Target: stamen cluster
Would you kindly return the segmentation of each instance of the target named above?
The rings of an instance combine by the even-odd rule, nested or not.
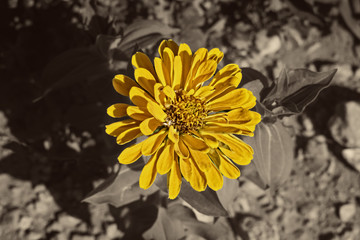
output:
[[[170,103],[165,112],[167,113],[166,125],[169,126],[173,125],[175,129],[181,133],[187,133],[192,130],[197,130],[201,128],[204,123],[204,119],[208,114],[205,104],[198,98],[192,95],[187,95],[185,91],[178,91],[176,94],[176,99]]]

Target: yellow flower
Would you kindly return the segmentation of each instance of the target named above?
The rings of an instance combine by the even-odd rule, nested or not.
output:
[[[139,159],[142,155],[151,156],[141,172],[139,183],[141,188],[146,189],[152,185],[158,173],[167,175],[170,200],[176,198],[180,191],[183,176],[196,191],[204,191],[207,186],[216,191],[223,187],[223,176],[233,179],[240,177],[240,171],[233,163],[240,165],[246,165],[250,163],[253,153],[253,149],[233,134],[252,136],[256,124],[260,122],[261,117],[258,113],[248,110],[255,106],[257,100],[250,91],[243,88],[237,88],[242,78],[241,69],[235,64],[226,65],[213,76],[219,63],[223,57],[223,53],[219,49],[215,48],[209,51],[204,48],[200,48],[193,54],[187,43],[178,45],[173,40],[164,40],[159,47],[160,58],[156,57],[153,64],[144,53],[138,52],[132,56],[132,64],[135,68],[134,74],[136,81],[124,75],[116,75],[113,81],[114,88],[120,94],[129,97],[134,105],[120,103],[110,106],[107,110],[108,116],[125,119],[106,126],[106,133],[115,137],[118,144],[122,145],[144,135],[148,136],[145,140],[126,148],[118,157],[119,162],[123,164],[130,164]],[[210,79],[209,85],[203,84]]]

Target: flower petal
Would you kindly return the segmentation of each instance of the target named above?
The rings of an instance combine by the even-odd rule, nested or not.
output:
[[[215,72],[217,67],[217,65],[216,61],[212,60],[209,60],[202,62],[199,66],[197,71],[192,81],[190,86],[194,88],[195,87],[199,84],[204,82],[208,80]]]
[[[181,60],[182,67],[182,71],[181,78],[182,80],[180,84],[180,88],[184,88],[185,84],[186,86],[187,77],[191,67],[192,56],[192,52],[190,48],[187,44],[183,43],[184,44],[180,44],[178,52],[178,56],[180,56]]]
[[[223,177],[220,172],[218,168],[211,162],[211,166],[207,172],[205,172],[206,177],[208,186],[215,191],[220,190],[223,186]]]
[[[112,81],[114,89],[120,94],[124,96],[129,96],[129,93],[132,87],[137,86],[138,86],[135,81],[128,77],[124,75],[116,75],[113,79],[113,81]]]
[[[241,140],[235,137],[225,134],[216,134],[215,137],[220,141],[227,145],[230,149],[231,150],[240,156],[231,160],[240,165],[244,165],[243,164],[248,162],[249,160],[250,162],[253,157],[253,149],[247,144]]]
[[[160,123],[157,119],[153,118],[155,117],[151,117],[146,119],[141,122],[140,127],[141,132],[145,135],[149,135],[153,134],[155,130],[159,127],[163,125],[161,121]]]
[[[153,65],[151,61],[147,55],[141,52],[136,52],[132,57],[132,65],[136,68],[144,68],[148,70],[152,75],[156,77],[155,71]]]
[[[218,148],[221,150],[223,154],[224,154],[234,162],[239,165],[246,165],[250,164],[252,159],[252,154],[251,157],[249,155],[242,153],[244,154],[239,154],[238,152],[232,151],[228,149],[222,147]]]
[[[127,115],[134,119],[141,121],[142,121],[148,118],[152,117],[152,116],[145,107],[131,106],[130,105],[127,109]]]
[[[196,163],[193,159],[189,158],[190,160],[192,172],[190,178],[190,184],[195,190],[200,192],[205,190],[207,185],[207,180],[205,175],[199,168]]]
[[[225,66],[222,69],[217,72],[212,80],[209,85],[212,86],[213,86],[217,85],[220,80],[226,77],[230,76],[234,76],[238,73],[242,71],[241,70],[237,64],[229,64]],[[240,75],[237,76],[240,77]]]
[[[155,58],[154,59],[154,64],[156,72],[157,77],[158,76],[160,83],[164,86],[168,85],[166,83],[166,81],[165,76],[163,68],[163,63],[161,59],[157,57]]]
[[[217,150],[216,151],[219,157],[220,161],[219,169],[222,174],[226,177],[231,179],[235,179],[239,177],[240,175],[240,171],[227,157]]]
[[[183,68],[182,61],[180,56],[175,56],[174,61],[174,76],[172,84],[172,88],[175,90],[181,89],[180,88],[182,80]]]
[[[146,69],[144,68],[137,68],[139,69],[135,69],[134,74],[135,78],[139,85],[143,88],[153,96],[154,96],[154,85],[156,84],[156,80],[152,73]]]
[[[118,161],[122,164],[130,164],[134,162],[139,159],[142,155],[141,151],[142,143],[143,142],[140,142],[124,149],[121,153],[118,158]]]
[[[204,153],[200,151],[196,151],[190,148],[189,147],[190,152],[192,157],[191,157],[197,164],[201,171],[205,172],[208,171],[211,166],[211,161],[206,153]]]
[[[124,130],[140,124],[140,122],[133,119],[128,119],[124,120],[112,123],[113,124],[106,125],[106,132],[108,135],[115,136],[115,137],[119,135]]]
[[[147,189],[152,185],[156,178],[157,173],[156,168],[157,156],[155,155],[157,154],[153,155],[145,165],[140,175],[139,182],[139,186],[144,189]]]
[[[175,93],[174,89],[173,89],[169,86],[165,86],[162,91],[163,91],[165,95],[171,99],[173,101],[175,101],[176,97],[176,93]]]
[[[161,122],[165,122],[166,118],[167,118],[167,114],[162,110],[161,106],[157,103],[152,102],[148,102],[146,106],[148,111],[159,121]]]
[[[179,167],[179,164],[177,160],[174,160],[172,164],[171,170],[168,174],[168,180],[169,198],[171,199],[175,199],[178,195],[180,191],[181,188],[182,178]]]
[[[167,143],[158,158],[157,165],[157,170],[159,174],[164,174],[169,172],[172,165],[174,161],[174,148],[172,144]]]
[[[181,172],[185,179],[185,181],[186,179],[189,183],[190,179],[192,172],[192,168],[189,158],[187,158],[185,159],[180,157],[179,160],[180,168]]]
[[[116,103],[118,104],[114,104],[107,108],[107,114],[111,117],[116,118],[120,118],[126,116],[127,116],[127,109],[130,105],[122,103]]]
[[[208,109],[214,111],[218,111],[234,109],[242,107],[248,109],[254,107],[256,103],[256,99],[255,96],[253,96],[252,92],[246,89],[242,88],[238,89],[236,89],[227,93],[227,94],[223,95],[211,100],[207,105]]]
[[[147,107],[147,103],[152,102],[156,103],[156,101],[147,93],[142,89],[138,87],[134,87],[130,90],[129,94],[131,101],[136,105],[140,107]]]
[[[202,138],[205,142],[210,148],[216,148],[220,145],[219,144],[216,138],[210,135],[208,135],[205,133],[201,133],[201,136]]]
[[[200,139],[195,137],[188,134],[184,134],[180,136],[180,137],[189,148],[199,151],[208,152],[209,148],[204,141]]]
[[[179,156],[185,159],[187,159],[189,156],[190,155],[188,147],[187,147],[181,138],[179,138],[179,141],[174,145],[174,149]]]
[[[214,60],[218,63],[222,60],[224,56],[223,52],[221,52],[218,48],[214,48],[210,50],[208,54],[208,59],[210,59]]]
[[[172,86],[174,70],[174,54],[172,50],[170,48],[166,47],[163,52],[162,59],[162,63],[163,71],[165,79],[166,85]]]
[[[134,126],[134,127],[127,129],[126,130],[122,132],[118,135],[116,140],[117,144],[122,145],[131,141],[138,137],[142,136],[143,135],[140,130],[140,127],[138,126]]]
[[[192,81],[197,73],[198,73],[198,69],[200,65],[203,61],[207,59],[208,50],[204,48],[199,48],[194,54],[189,72],[186,79],[184,87],[185,90],[189,90],[190,89],[192,85]],[[199,74],[200,76],[200,73]]]
[[[161,42],[159,47],[158,50],[160,57],[163,58],[164,51],[167,47],[168,48],[173,52],[173,55],[177,55],[178,53],[179,46],[171,39],[167,39],[169,40],[164,40]]]
[[[169,128],[168,137],[173,143],[177,144],[179,141],[179,133],[173,126],[172,124]]]
[[[144,141],[142,147],[142,151],[143,155],[147,156],[151,155],[158,150],[159,147],[167,135],[167,133],[166,129],[163,129],[149,137],[145,140]]]

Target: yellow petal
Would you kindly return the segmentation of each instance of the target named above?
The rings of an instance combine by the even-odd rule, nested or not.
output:
[[[143,135],[140,130],[140,128],[139,126],[135,126],[135,127],[127,129],[119,134],[117,137],[116,142],[117,140],[117,144],[122,145],[131,141],[138,137],[142,136]]]
[[[162,91],[164,92],[164,94],[172,100],[175,101],[176,97],[176,93],[175,92],[170,86],[165,86]]]
[[[181,188],[182,178],[179,167],[179,164],[177,160],[175,162],[174,160],[171,169],[171,170],[168,175],[168,180],[169,198],[171,199],[175,199],[178,195],[180,191]]]
[[[157,159],[156,155],[157,154],[153,155],[145,165],[140,175],[139,182],[139,186],[144,189],[148,189],[153,183],[155,181],[157,172],[156,169],[156,165]]]
[[[253,149],[247,144],[241,140],[235,137],[225,134],[216,134],[215,137],[220,141],[227,145],[230,149],[238,155],[240,156],[240,158],[238,157],[233,159],[234,162],[240,165],[241,165],[249,161],[253,158]]]
[[[117,103],[119,104],[114,104],[107,108],[107,114],[111,117],[116,118],[120,118],[126,116],[127,116],[127,111],[126,111],[129,105],[127,104],[121,103]]]
[[[238,73],[242,71],[241,70],[237,64],[228,64],[216,73],[213,79],[210,83],[209,85],[212,86],[216,85],[218,82],[220,80],[226,77],[230,76],[234,76]]]
[[[189,46],[188,45],[183,43],[184,44],[180,44],[178,52],[178,56],[179,55],[181,59],[182,71],[181,77],[182,81],[180,83],[180,88],[184,88],[184,87],[186,84],[186,80],[191,67],[192,56],[192,52]]]
[[[214,88],[213,86],[203,86],[199,88],[194,94],[194,96],[197,96],[201,98],[204,98],[212,93]]]
[[[193,189],[200,192],[205,190],[207,185],[207,180],[205,175],[199,168],[196,163],[193,159],[189,158],[190,160],[192,172],[190,178],[190,185],[191,185]]]
[[[180,137],[189,148],[199,151],[207,152],[209,149],[209,148],[204,141],[200,139],[195,137],[188,134],[184,134]]]
[[[132,65],[136,68],[144,68],[148,70],[153,76],[156,76],[153,65],[151,61],[147,55],[141,52],[136,52],[132,57]]]
[[[157,165],[157,170],[159,174],[164,174],[169,172],[172,165],[174,161],[174,149],[172,144],[167,143],[165,146],[165,147],[161,153],[158,158]]]
[[[193,84],[192,85],[192,81],[198,71],[198,69],[200,65],[207,57],[208,50],[204,48],[199,48],[194,54],[190,69],[188,74],[186,80],[184,88],[186,90],[190,89]]]
[[[176,143],[175,144],[174,149],[179,156],[185,159],[189,157],[190,154],[189,151],[188,147],[187,147],[181,138],[178,139],[180,140]]]
[[[145,140],[144,141],[142,147],[142,151],[143,155],[147,156],[151,155],[156,151],[157,151],[161,143],[162,143],[166,136],[167,135],[167,131],[164,129],[163,129],[149,137]]]
[[[162,60],[163,64],[163,70],[165,78],[166,84],[167,85],[171,86],[173,81],[174,65],[174,55],[173,51],[169,48],[165,48],[163,52]]]
[[[161,59],[157,57],[155,58],[154,59],[154,64],[156,72],[157,77],[158,76],[160,83],[164,86],[168,85],[166,84],[165,75],[163,69],[163,63]]]
[[[220,159],[220,163],[219,168],[220,172],[226,177],[231,179],[235,179],[239,177],[240,176],[240,172],[238,168],[232,163],[231,162],[227,157],[217,150],[216,152],[217,152]]]
[[[133,119],[128,119],[120,121],[107,125],[106,126],[106,130],[105,130],[107,134],[113,136],[117,136],[123,131],[126,129],[130,128],[139,124],[140,124],[140,122]]]
[[[161,122],[165,122],[166,118],[167,118],[167,114],[162,110],[161,106],[157,103],[152,102],[148,102],[146,106],[148,111],[159,121]]]
[[[154,86],[156,83],[155,77],[153,76],[151,72],[144,68],[137,68],[139,69],[135,69],[134,74],[135,78],[139,85],[143,88],[149,93],[153,96],[154,96]]]
[[[169,48],[173,53],[173,55],[177,55],[178,53],[179,46],[171,39],[167,40],[163,40],[160,44],[158,50],[160,57],[163,58],[163,56],[165,48]]]
[[[208,109],[213,111],[217,111],[228,110],[242,107],[248,109],[254,107],[256,103],[256,99],[253,95],[252,92],[246,89],[242,88],[238,89],[236,89],[227,93],[227,94],[221,96],[213,99],[207,104]]]
[[[205,172],[208,171],[211,166],[211,163],[209,158],[207,154],[202,152],[193,150],[190,148],[189,147],[190,152],[192,157],[191,157],[197,164],[201,171]]]
[[[217,48],[213,48],[215,49],[211,49],[208,54],[208,59],[210,59],[215,60],[218,64],[221,61],[224,55],[223,52],[222,52]]]
[[[179,140],[179,133],[173,126],[172,124],[169,128],[168,138],[174,143],[177,144]]]
[[[145,107],[131,106],[130,105],[127,109],[127,115],[134,119],[141,121],[142,121],[148,118],[152,117],[152,116]]]
[[[215,73],[217,66],[217,65],[216,61],[212,60],[207,60],[209,61],[205,61],[200,64],[196,73],[195,76],[194,76],[190,86],[192,87],[196,87],[197,85],[206,81]]]
[[[134,87],[130,90],[129,94],[131,101],[136,105],[140,107],[146,107],[148,102],[152,102],[156,103],[156,101],[147,93],[142,89],[138,87]]]
[[[158,103],[162,106],[165,107],[166,96],[164,92],[162,91],[164,87],[161,83],[156,83],[154,87],[154,97],[157,103]]]
[[[142,155],[141,151],[142,143],[143,142],[139,142],[141,143],[135,144],[127,148],[122,151],[118,158],[118,161],[122,164],[130,164],[134,162],[139,159]]]
[[[205,172],[206,177],[208,186],[215,191],[219,190],[222,188],[223,184],[223,178],[218,168],[212,163],[211,162],[211,166],[207,172]]]
[[[216,148],[220,145],[219,144],[216,138],[210,135],[205,134],[207,133],[202,133],[201,136],[202,138],[205,142],[210,148]]]
[[[176,90],[180,89],[181,82],[182,80],[183,68],[182,61],[180,56],[175,56],[174,61],[174,77],[172,85],[172,87],[175,91]]]
[[[129,96],[129,92],[132,87],[137,86],[138,86],[135,81],[128,77],[124,75],[116,75],[113,79],[113,81],[112,81],[114,89],[120,94],[124,96]]]
[[[163,125],[163,124],[153,117],[151,117],[146,119],[141,122],[140,127],[141,132],[145,135],[149,135],[153,134],[155,130],[159,127]]]
[[[239,165],[246,165],[250,164],[252,159],[252,155],[246,154],[240,154],[234,151],[232,151],[228,149],[221,147],[220,148],[220,149],[222,152],[223,153],[234,162]]]
[[[179,161],[180,165],[180,168],[181,172],[185,179],[185,181],[186,179],[189,183],[190,179],[192,172],[191,164],[189,158],[187,158],[185,159],[180,157]]]

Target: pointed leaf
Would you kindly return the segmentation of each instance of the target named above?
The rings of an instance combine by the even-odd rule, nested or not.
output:
[[[327,72],[314,72],[304,69],[284,69],[279,76],[270,92],[267,95],[262,102],[268,109],[272,110],[276,109],[275,111],[276,115],[287,115],[301,113],[305,108],[308,105],[315,100],[318,95],[324,88],[328,87],[336,72],[336,70],[332,70]]]
[[[158,189],[155,185],[146,190],[141,189],[139,186],[139,178],[142,168],[144,164],[141,160],[139,160],[130,166],[122,165],[120,170],[115,174],[107,179],[101,184],[91,192],[88,195],[83,201],[88,203],[97,204],[108,203],[116,207],[120,207],[135,201],[141,198],[141,196],[146,196],[151,194],[157,191]]]
[[[136,44],[141,48],[147,47],[148,45],[153,44],[162,39],[166,37],[170,37],[173,34],[179,31],[178,29],[172,28],[159,21],[155,20],[141,20],[137,21],[130,25],[125,29],[123,37],[119,47],[125,53],[130,55],[132,50]]]
[[[169,240],[175,240],[182,239],[185,235],[184,229],[180,221],[171,217],[168,213],[164,208],[160,207],[158,210],[158,215],[156,220],[152,227],[145,232],[143,234],[144,239]]]
[[[213,240],[224,239],[231,240],[235,239],[231,227],[227,221],[227,218],[221,217],[213,224],[201,222],[197,220],[195,215],[191,209],[183,205],[179,204],[174,204],[168,207],[168,212],[171,218],[180,220],[184,227],[187,229],[188,233],[201,237],[208,240]]]
[[[194,190],[186,180],[182,179],[181,189],[179,195],[179,196],[188,203],[194,208],[198,211],[204,214],[214,216],[227,216],[228,214],[224,207],[222,205],[215,191],[208,188],[207,187],[205,191],[201,192]],[[166,175],[164,175],[159,177],[155,180],[155,184],[163,191],[167,192],[167,186]]]
[[[289,177],[292,168],[294,157],[294,144],[293,140],[281,122],[279,120],[274,123],[266,123],[262,122],[257,125],[255,131],[255,137],[246,137],[245,141],[253,147],[254,151],[254,157],[253,161],[260,176],[264,183],[272,189],[276,189],[281,184]]]

